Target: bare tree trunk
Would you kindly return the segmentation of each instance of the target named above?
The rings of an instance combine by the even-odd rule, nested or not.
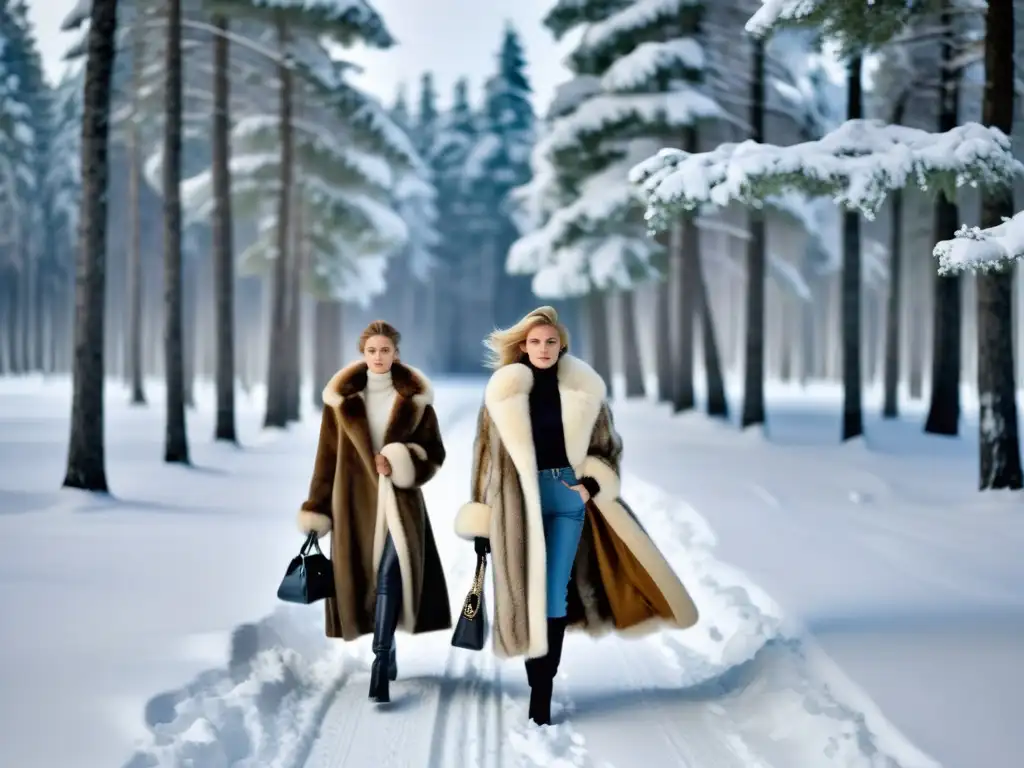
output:
[[[195,383],[198,373],[199,354],[197,329],[200,324],[207,326],[210,319],[202,300],[198,269],[193,237],[186,238],[182,259],[182,329],[183,397],[187,408],[195,409]]]
[[[327,383],[340,366],[342,343],[343,304],[333,300],[318,300],[315,305],[314,314],[314,358],[313,367],[314,371],[311,392],[314,410],[320,410],[323,406],[322,392]]]
[[[846,211],[843,215],[842,317],[842,360],[844,397],[842,435],[843,441],[863,435],[861,349],[861,243],[859,213]],[[862,118],[863,109],[862,86],[862,57],[856,54],[849,62],[847,75],[848,83],[848,119]]]
[[[290,342],[288,346],[287,366],[288,384],[288,421],[298,421],[301,416],[301,381],[302,311],[302,286],[304,279],[305,255],[304,226],[300,196],[300,183],[294,183],[293,188],[293,267],[289,287],[288,324]]]
[[[980,476],[979,489],[1020,489],[1023,483],[1018,433],[1012,338],[1012,266],[1000,270],[977,274],[979,360],[978,365]],[[989,0],[986,18],[985,66],[986,78],[983,101],[983,124],[998,128],[1011,136],[1014,113],[1014,47],[1015,25],[1013,0]],[[987,189],[982,192],[980,226],[984,228],[999,225],[1003,219],[1012,217],[1014,210],[1012,188],[1008,185],[1000,189]]]
[[[165,56],[165,113],[163,167],[164,228],[165,372],[167,402],[165,448],[164,462],[189,464],[185,416],[185,383],[183,333],[183,277],[180,187],[182,140],[181,0],[168,0],[167,41]]]
[[[640,338],[638,332],[636,318],[636,306],[634,290],[630,289],[620,292],[621,301],[620,306],[622,314],[623,363],[625,384],[625,394],[626,398],[637,397],[643,397],[645,393],[645,379],[644,370],[640,353]]]
[[[656,296],[655,333],[655,355],[658,392],[658,401],[663,402],[671,402],[672,384],[672,363],[673,355],[672,332],[672,321],[670,309],[670,276],[666,274],[658,284]],[[673,232],[677,231],[674,226]]]
[[[216,401],[215,440],[237,443],[234,394],[235,368],[235,282],[230,165],[230,96],[228,22],[224,16],[214,16],[213,23],[221,33],[213,37],[214,50],[212,152],[214,276],[216,320],[216,359],[215,363]]]
[[[128,195],[129,243],[127,279],[128,285],[128,318],[126,354],[131,392],[131,405],[146,405],[143,377],[143,294],[140,192],[142,168],[142,151],[139,127],[140,96],[144,31],[137,26],[133,32],[133,106],[131,120],[128,130]]]
[[[102,492],[108,489],[105,471],[104,420],[104,339],[107,196],[109,165],[108,146],[117,17],[117,0],[93,0],[90,12],[84,94],[81,152],[81,171],[82,185],[75,302],[75,325],[73,387],[69,449],[64,486]]]
[[[289,231],[293,167],[292,144],[292,74],[289,68],[281,64],[278,68],[280,143],[280,185],[277,218],[277,250],[274,266],[270,337],[269,346],[265,427],[285,427],[288,422],[288,369],[282,362],[287,354],[287,347],[290,337],[287,325],[290,236]],[[280,17],[277,24],[279,51],[285,55],[289,49],[289,37],[286,22]]]
[[[962,281],[959,275],[942,276],[933,270],[934,301],[933,314],[933,348],[930,407],[924,430],[928,434],[957,435],[960,410]],[[959,114],[959,75],[952,65],[955,55],[950,3],[944,2],[939,24],[943,32],[940,63],[939,120],[939,132],[945,132],[957,127]],[[938,242],[952,237],[960,222],[959,212],[955,200],[940,194],[935,202],[934,230],[933,241]]]
[[[609,331],[607,319],[607,310],[603,294],[597,291],[593,291],[584,297],[587,310],[588,347],[590,362],[594,369],[610,387],[611,381],[611,364]]]
[[[706,283],[701,266],[698,260],[695,278],[695,285],[701,320],[702,342],[707,392],[707,413],[712,416],[728,418],[728,407],[725,392],[723,372],[721,366],[714,320]]]
[[[890,272],[888,290],[884,369],[884,392],[883,417],[890,419],[898,417],[898,397],[900,349],[901,297],[903,252],[902,254],[903,191],[898,189],[891,194],[890,263]]]

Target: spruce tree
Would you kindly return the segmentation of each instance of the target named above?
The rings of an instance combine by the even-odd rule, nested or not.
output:
[[[473,212],[468,221],[475,242],[481,243],[480,271],[483,284],[492,286],[492,324],[500,326],[513,322],[529,310],[533,300],[530,277],[509,274],[505,267],[509,249],[519,234],[510,216],[507,203],[510,191],[528,182],[531,174],[529,159],[536,136],[536,121],[531,101],[532,91],[526,72],[525,54],[517,32],[510,24],[505,27],[502,44],[497,57],[497,70],[485,83],[483,105],[478,119],[479,133],[467,161],[465,178],[472,191]]]

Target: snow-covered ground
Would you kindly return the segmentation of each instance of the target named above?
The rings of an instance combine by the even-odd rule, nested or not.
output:
[[[616,405],[617,422],[626,442],[624,493],[694,594],[703,616],[696,628],[634,640],[568,636],[555,727],[538,729],[526,726],[522,664],[450,648],[448,633],[398,638],[400,677],[386,712],[367,703],[369,642],[346,644],[322,638],[322,608],[281,605],[273,595],[284,567],[300,542],[293,516],[308,479],[317,426],[312,418],[286,432],[261,432],[259,398],[241,401],[242,450],[213,445],[209,392],[188,417],[195,469],[162,465],[162,408],[130,409],[116,384],[108,393],[108,467],[113,500],[60,490],[67,435],[68,384],[26,379],[0,382],[0,766],[322,768],[340,766],[653,766],[799,768],[822,766],[928,766],[1006,768],[1019,764],[1024,738],[1013,719],[1024,683],[1024,522],[1018,498],[976,495],[971,442],[918,438],[917,418],[886,426],[869,421],[870,446],[837,447],[836,394],[772,392],[774,445],[691,416],[670,420],[666,411],[642,402]],[[472,578],[473,549],[453,535],[450,521],[467,490],[470,441],[482,383],[440,386],[438,404],[450,459],[426,493],[455,608]]]

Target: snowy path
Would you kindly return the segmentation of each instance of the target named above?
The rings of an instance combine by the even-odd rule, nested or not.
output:
[[[38,395],[26,391],[3,401],[1,441],[8,473],[1,476],[0,513],[0,530],[6,581],[0,577],[0,609],[20,619],[3,634],[7,657],[0,660],[0,763],[24,766],[250,768],[460,768],[618,768],[666,766],[693,768],[930,767],[804,638],[787,636],[779,607],[741,572],[716,560],[716,537],[697,510],[632,475],[628,436],[624,495],[689,588],[703,614],[696,628],[630,640],[569,635],[556,692],[555,725],[541,730],[526,724],[527,689],[522,663],[450,648],[448,632],[398,639],[399,674],[389,707],[376,707],[367,700],[370,638],[347,644],[323,638],[322,607],[290,606],[272,600],[279,572],[299,542],[289,510],[306,480],[316,425],[308,418],[298,429],[272,437],[250,432],[246,451],[228,451],[196,440],[200,469],[184,471],[158,464],[161,415],[112,405],[112,467],[123,501],[95,510],[73,494],[52,492],[43,500],[60,508],[36,510],[25,501],[57,482],[67,422],[50,416],[60,392]],[[481,392],[479,385],[440,386],[437,400],[450,457],[426,491],[455,613],[473,576],[474,550],[451,531],[454,512],[465,499],[473,427]],[[32,608],[40,599],[75,613],[76,636],[47,632],[47,616]],[[51,567],[24,549],[32,541],[47,541],[47,551],[74,580],[74,590],[51,584]],[[48,729],[67,734],[67,746],[37,742],[44,710]],[[145,552],[143,570],[109,553]],[[197,435],[210,429],[205,405],[196,416]],[[127,762],[115,758],[134,740],[137,747]],[[69,661],[48,673],[57,653]],[[811,552],[788,568],[805,568]]]
[[[525,700],[529,695],[520,661],[500,662],[491,655],[450,649],[447,632],[420,638],[399,637],[400,678],[392,687],[393,704],[384,709],[367,702],[369,652],[364,642],[352,662],[353,669],[326,710],[304,768],[374,765],[386,767],[598,766],[676,765],[691,768],[791,768],[795,766],[928,766],[930,762],[896,737],[882,738],[887,726],[838,701],[829,690],[838,680],[821,665],[811,662],[801,641],[779,637],[780,618],[773,602],[742,575],[711,557],[712,535],[692,509],[627,474],[625,494],[695,595],[706,619],[690,632],[668,632],[638,640],[569,636],[556,696],[556,727],[541,730],[525,724]],[[473,421],[471,417],[448,425],[449,464],[426,491],[456,606],[472,576],[473,549],[453,536],[445,519],[462,499]]]

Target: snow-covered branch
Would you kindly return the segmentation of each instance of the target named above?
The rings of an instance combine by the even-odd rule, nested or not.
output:
[[[938,260],[939,275],[948,275],[966,272],[986,272],[1000,269],[1011,263],[1024,257],[1024,210],[999,225],[985,229],[963,226],[955,232],[955,238],[939,242],[933,250],[933,254]]]
[[[816,196],[831,196],[837,204],[872,218],[890,191],[914,184],[925,190],[938,188],[948,193],[961,185],[992,186],[1009,184],[1024,168],[1012,154],[1009,138],[998,129],[971,122],[941,134],[870,120],[850,120],[819,140],[783,147],[750,141],[721,145],[713,151],[693,154],[666,148],[631,169],[630,180],[639,187],[647,203],[647,218],[654,228],[663,229],[675,214],[709,204],[722,207],[733,201],[758,207],[766,197],[795,189]]]

